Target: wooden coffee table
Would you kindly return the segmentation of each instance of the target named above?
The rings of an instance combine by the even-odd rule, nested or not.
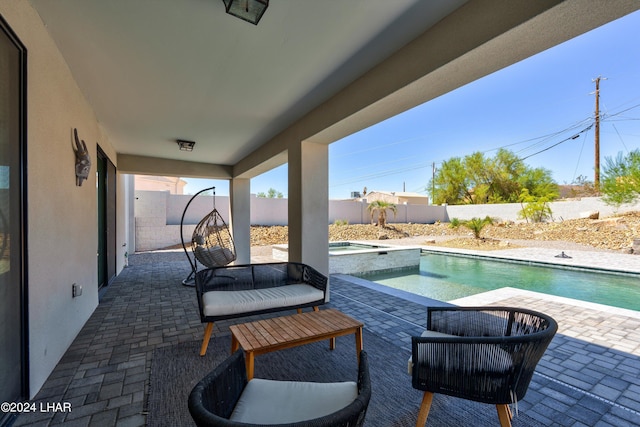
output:
[[[360,352],[363,348],[362,331],[363,323],[356,320],[335,309],[327,309],[325,310],[313,311],[286,316],[272,318],[230,326],[232,337],[231,352],[235,352],[239,346],[245,351],[248,380],[252,379],[254,374],[254,359],[256,355],[298,346],[327,339],[330,339],[330,350],[335,349],[335,337],[351,334],[355,334],[356,354],[359,362]]]

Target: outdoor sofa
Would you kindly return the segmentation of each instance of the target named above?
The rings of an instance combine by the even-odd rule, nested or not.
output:
[[[295,262],[280,262],[276,263],[252,264],[209,268],[198,271],[195,275],[195,286],[201,321],[206,324],[200,355],[205,356],[215,321],[273,312],[296,309],[300,312],[303,308],[311,307],[315,310],[326,301],[327,277],[308,265]]]

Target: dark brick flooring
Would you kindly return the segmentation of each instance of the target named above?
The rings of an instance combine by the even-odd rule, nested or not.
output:
[[[194,289],[179,284],[190,270],[183,251],[134,254],[130,259],[130,266],[123,271],[105,293],[98,307],[63,357],[34,400],[38,404],[69,402],[73,409],[69,412],[46,412],[20,415],[15,422],[15,426],[144,426],[146,421],[146,406],[151,360],[154,348],[202,339],[203,327],[199,320]],[[541,362],[526,397],[519,405],[520,410],[548,425],[569,426],[640,426],[640,358],[634,354],[613,350],[559,333]],[[331,307],[336,308],[364,322],[367,329],[406,349],[409,357],[410,335],[419,335],[425,326],[425,305],[443,303],[397,292],[382,292],[378,286],[336,275],[332,280]],[[215,324],[214,333],[218,335],[229,334],[228,327],[232,320]]]

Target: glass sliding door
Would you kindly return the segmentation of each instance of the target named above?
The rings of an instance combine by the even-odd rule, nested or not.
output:
[[[16,402],[28,398],[27,382],[26,325],[26,294],[24,269],[24,256],[25,227],[23,203],[26,184],[24,175],[26,130],[25,122],[26,110],[26,50],[0,16],[0,402]],[[4,417],[0,412],[0,425],[11,421]]]
[[[96,167],[97,189],[98,233],[98,249],[97,253],[98,267],[98,284],[99,290],[108,285],[116,277],[116,168],[103,151],[98,146],[97,151],[97,163]]]

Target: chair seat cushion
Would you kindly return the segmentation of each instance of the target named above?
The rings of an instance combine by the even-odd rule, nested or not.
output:
[[[358,397],[357,383],[353,382],[323,383],[284,381],[269,380],[256,378],[250,381],[243,391],[229,420],[251,424],[284,424],[313,419],[334,413],[347,406]]]
[[[234,291],[211,291],[203,293],[203,311],[205,316],[213,316],[230,315],[248,313],[276,308],[293,307],[325,299],[323,291],[307,284],[294,284],[269,288]]]
[[[210,268],[214,267],[225,266],[236,258],[230,249],[218,246],[208,247],[197,245],[194,252],[197,259],[204,265]]]

